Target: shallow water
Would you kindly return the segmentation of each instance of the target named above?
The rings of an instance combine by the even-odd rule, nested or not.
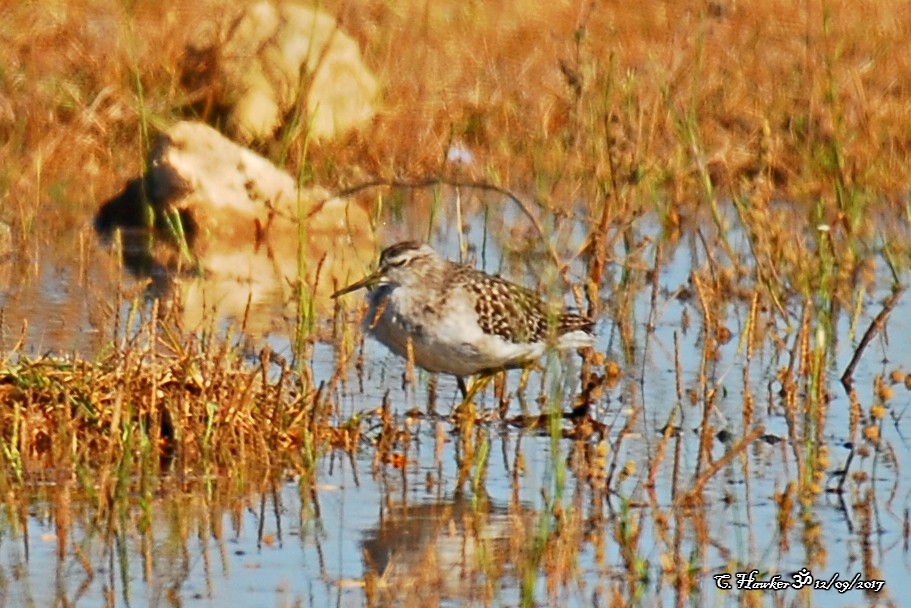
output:
[[[458,480],[459,441],[446,421],[429,416],[415,421],[404,467],[374,464],[369,449],[351,459],[335,454],[321,460],[313,487],[295,478],[239,484],[216,478],[183,485],[166,478],[150,507],[140,505],[100,523],[86,501],[75,497],[64,506],[69,519],[60,520],[61,506],[38,487],[27,513],[5,513],[0,550],[0,596],[7,605],[60,605],[359,606],[379,599],[398,605],[518,605],[524,579],[538,605],[605,605],[613,597],[639,596],[645,605],[695,604],[736,605],[748,601],[743,590],[722,591],[714,578],[756,568],[758,578],[792,581],[791,573],[806,567],[817,580],[885,580],[881,592],[792,589],[751,592],[760,605],[898,605],[908,568],[903,529],[911,489],[902,466],[910,464],[905,413],[911,393],[897,384],[882,431],[881,451],[852,460],[851,473],[865,472],[867,480],[846,484],[845,494],[827,492],[781,532],[779,498],[798,473],[778,372],[789,365],[790,351],[761,340],[752,355],[747,386],[743,337],[751,306],[734,298],[714,315],[733,335],[705,365],[700,312],[689,278],[705,262],[699,240],[691,233],[678,243],[665,243],[654,308],[649,285],[600,294],[608,302],[631,296],[630,318],[616,319],[608,312],[598,321],[596,350],[622,365],[622,377],[596,401],[593,417],[607,425],[608,466],[629,467],[629,475],[615,474],[607,494],[577,465],[595,447],[497,423],[483,426],[476,443],[488,450],[483,480]],[[53,352],[94,356],[115,331],[115,315],[128,313],[92,295],[138,288],[109,254],[92,244],[77,258],[41,254],[26,270],[16,267],[0,291],[4,350],[22,338],[22,352],[32,356]],[[459,258],[460,238],[474,264],[528,285],[551,284],[553,294],[565,291],[535,230],[541,227],[562,260],[579,249],[586,230],[575,220],[538,219],[538,226],[511,203],[488,201],[469,214],[462,234],[443,223],[456,201],[447,197],[436,212],[423,210],[407,222],[390,218],[380,228],[379,243],[424,236],[451,259]],[[832,341],[835,361],[825,375],[829,400],[823,436],[830,450],[826,488],[834,489],[850,453],[850,402],[838,379],[888,290],[884,276],[881,291],[867,295],[853,335],[850,314],[840,314]],[[340,421],[380,405],[385,394],[399,417],[411,408],[427,409],[427,376],[403,388],[404,363],[369,338],[363,344],[366,367],[362,379],[352,369],[346,389],[335,393]],[[703,378],[718,391],[709,419],[714,428],[731,432],[732,442],[714,441],[710,451],[716,460],[757,424],[772,439],[756,441],[708,480],[699,509],[675,504],[682,490],[673,484],[675,466],[688,481],[699,459],[699,431],[704,421],[701,396],[692,405],[686,391],[698,391]],[[874,376],[910,370],[911,297],[902,297],[889,319],[886,331],[870,344],[855,374],[856,395],[865,408],[874,402]],[[540,391],[569,409],[578,390],[575,356],[563,361],[552,359],[532,376],[525,394],[535,414]],[[264,302],[252,315],[266,317],[252,340],[293,357],[281,304]],[[674,549],[693,560],[699,594],[681,598],[663,573],[686,567],[668,562]],[[318,342],[311,363],[316,383],[335,373],[335,346]],[[661,238],[659,227],[642,218],[633,228],[647,262]],[[635,529],[642,580],[629,581],[630,560],[615,535]],[[439,378],[436,410],[445,416],[458,399],[454,380]],[[528,554],[537,541],[543,549],[540,569],[530,577],[509,556]],[[609,280],[616,285],[629,254],[617,240]],[[668,423],[682,428],[664,452],[661,431]],[[554,505],[579,525],[556,529]],[[748,397],[756,404],[751,427],[744,429],[743,408]],[[727,236],[737,251],[746,250],[746,239],[733,227]],[[582,279],[584,266],[578,261],[566,273],[573,283]],[[657,466],[654,489],[641,486],[651,466]],[[488,389],[479,405],[494,410],[495,400]],[[512,373],[506,390],[517,392],[517,374]],[[519,413],[518,399],[512,399],[509,415]],[[801,311],[787,307],[797,326]],[[564,553],[569,563],[554,567]]]

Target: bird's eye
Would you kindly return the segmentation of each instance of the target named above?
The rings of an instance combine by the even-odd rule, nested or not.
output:
[[[408,258],[399,258],[397,259],[390,260],[387,262],[387,266],[392,267],[400,267],[404,265],[408,260]]]

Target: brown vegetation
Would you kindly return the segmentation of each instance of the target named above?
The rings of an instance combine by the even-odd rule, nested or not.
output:
[[[344,28],[360,39],[365,57],[383,82],[385,102],[381,117],[368,129],[344,141],[320,147],[294,163],[313,163],[315,180],[329,186],[350,185],[367,176],[386,178],[438,174],[447,145],[454,138],[467,144],[481,161],[477,171],[505,186],[523,190],[537,182],[535,197],[558,204],[571,193],[597,199],[599,183],[619,178],[666,186],[676,202],[688,206],[705,198],[703,177],[735,194],[748,182],[762,177],[778,198],[792,201],[835,200],[838,188],[886,196],[904,192],[911,135],[906,114],[911,92],[911,9],[903,2],[776,2],[760,5],[730,2],[616,4],[563,2],[536,4],[515,0],[504,5],[477,3],[434,6],[410,3],[329,3]],[[0,34],[5,49],[0,87],[0,153],[6,160],[0,185],[7,222],[12,211],[62,215],[65,221],[79,221],[97,200],[139,171],[150,130],[172,122],[186,108],[177,70],[191,30],[226,8],[223,2],[120,5],[86,0],[55,3],[42,10],[18,2],[3,7]]]

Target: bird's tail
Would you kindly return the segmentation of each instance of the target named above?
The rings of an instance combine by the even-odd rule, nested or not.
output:
[[[579,348],[592,346],[594,341],[594,321],[587,317],[572,313],[563,313],[558,320],[558,346],[561,348]]]

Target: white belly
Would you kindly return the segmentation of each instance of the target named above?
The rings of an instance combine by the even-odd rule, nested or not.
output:
[[[514,343],[495,335],[485,334],[478,325],[471,311],[460,310],[457,303],[441,315],[430,317],[411,311],[398,309],[394,292],[385,301],[385,307],[380,299],[372,300],[371,309],[365,320],[365,327],[382,343],[399,356],[407,359],[412,356],[415,364],[431,372],[465,376],[502,368],[512,368],[525,366],[541,357],[545,350],[544,342],[524,343]]]

